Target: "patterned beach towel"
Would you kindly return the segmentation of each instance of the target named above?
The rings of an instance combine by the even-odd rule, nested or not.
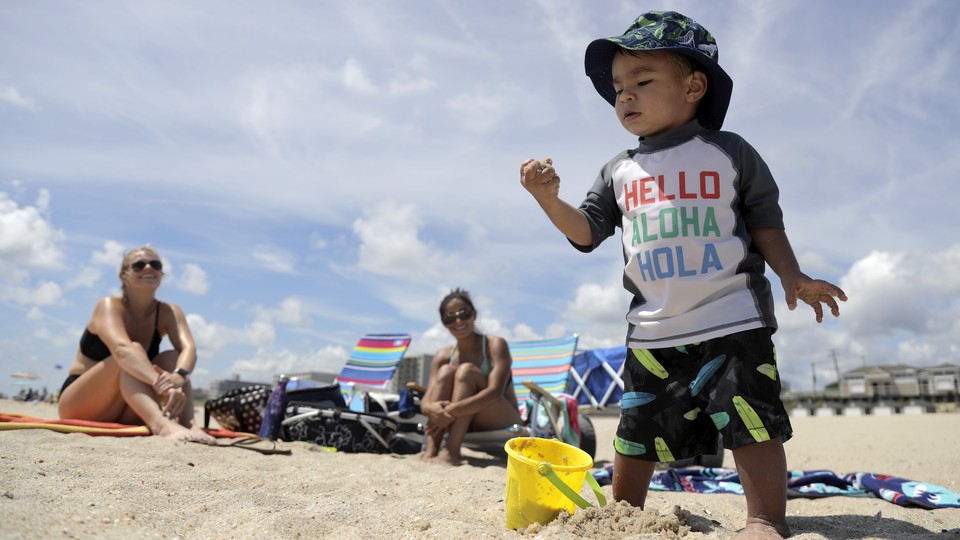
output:
[[[815,498],[831,496],[877,497],[902,506],[927,509],[960,508],[960,494],[934,484],[909,480],[889,475],[860,472],[849,473],[842,476],[828,470],[788,471],[788,498]],[[716,468],[689,468],[671,469],[655,474],[650,483],[650,491],[743,494],[743,489],[736,470]],[[592,474],[600,485],[611,484],[613,466],[597,469]]]

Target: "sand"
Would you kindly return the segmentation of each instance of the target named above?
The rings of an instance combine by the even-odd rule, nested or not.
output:
[[[343,538],[347,539],[460,538],[663,538],[732,539],[744,521],[743,496],[652,492],[645,511],[619,504],[576,512],[573,516],[519,532],[505,529],[506,459],[468,450],[467,465],[451,468],[421,463],[417,457],[323,452],[304,443],[282,443],[293,455],[263,455],[245,450],[173,442],[154,437],[97,437],[33,429],[0,432],[0,538]],[[794,418],[795,438],[785,445],[790,469],[829,469],[841,474],[858,471],[890,474],[960,490],[960,414],[918,416]],[[877,498],[830,497],[819,499],[790,499],[787,518],[796,539],[927,538],[960,538],[960,509],[928,510],[904,508]],[[609,441],[616,427],[616,416],[591,416],[598,433],[597,466],[610,465],[614,456]],[[0,400],[0,411],[56,419],[56,406]],[[728,452],[724,466],[733,466]],[[587,488],[583,497],[595,500]]]

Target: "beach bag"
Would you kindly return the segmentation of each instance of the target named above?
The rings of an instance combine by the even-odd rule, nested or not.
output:
[[[228,391],[218,397],[205,402],[204,427],[209,427],[209,420],[211,416],[225,429],[241,432],[259,433],[263,412],[272,389],[268,384],[254,384]],[[339,383],[322,385],[288,391],[281,410],[285,410],[289,403],[316,407],[345,407],[345,401]]]
[[[223,429],[256,434],[260,429],[262,421],[262,414],[271,390],[269,385],[256,384],[234,389],[226,392],[216,398],[207,400],[204,407],[204,427],[209,427],[209,420],[212,416]]]
[[[315,408],[346,408],[346,404],[342,389],[338,382],[329,384],[314,386],[293,390],[289,390],[286,395],[285,409],[290,405],[298,404],[302,406],[309,406]]]
[[[393,440],[397,434],[398,425],[395,420],[382,416],[336,408],[317,408],[292,404],[286,409],[286,417],[281,424],[281,437],[287,441],[303,441],[351,453],[390,453]]]

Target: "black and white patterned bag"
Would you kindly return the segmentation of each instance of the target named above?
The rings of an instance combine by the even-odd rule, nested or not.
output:
[[[211,416],[225,429],[256,434],[260,429],[262,421],[262,414],[272,388],[268,385],[251,385],[227,391],[218,397],[205,401],[204,414],[204,426],[209,428],[209,420]]]
[[[281,424],[282,438],[287,441],[303,441],[334,448],[340,451],[355,453],[388,453],[399,426],[395,420],[386,417],[336,408],[316,408],[291,405],[286,412],[286,417]]]
[[[205,402],[205,412],[204,427],[208,427],[211,415],[224,429],[257,434],[260,430],[263,412],[272,389],[268,384],[254,384],[225,392],[218,397]],[[316,407],[347,407],[339,383],[313,385],[286,392],[284,407],[297,404]]]

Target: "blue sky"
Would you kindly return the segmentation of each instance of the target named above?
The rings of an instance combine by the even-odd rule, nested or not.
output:
[[[605,161],[636,143],[583,74],[583,49],[594,38],[620,34],[642,10],[676,9],[700,21],[718,40],[721,63],[735,82],[725,129],[741,134],[761,152],[778,181],[789,235],[806,273],[839,283],[850,296],[840,319],[817,325],[809,308],[788,312],[774,276],[780,329],[775,338],[782,377],[796,390],[834,380],[833,351],[842,371],[868,364],[960,362],[960,242],[957,235],[960,168],[960,3],[938,1],[741,1],[636,3],[588,0],[344,2],[71,2],[5,2],[0,9],[0,372],[5,393],[16,389],[6,374],[27,368],[43,377],[38,383],[59,389],[83,329],[98,298],[116,292],[122,251],[151,242],[169,269],[159,296],[183,307],[200,348],[196,385],[235,375],[264,382],[281,371],[338,370],[358,338],[366,332],[409,332],[412,353],[431,353],[452,340],[437,318],[437,303],[453,286],[465,287],[475,295],[483,331],[518,340],[579,332],[583,349],[622,345],[628,297],[621,287],[622,258],[615,238],[588,256],[571,249],[519,183],[518,166],[526,157],[553,157],[562,180],[561,197],[577,205]]]

